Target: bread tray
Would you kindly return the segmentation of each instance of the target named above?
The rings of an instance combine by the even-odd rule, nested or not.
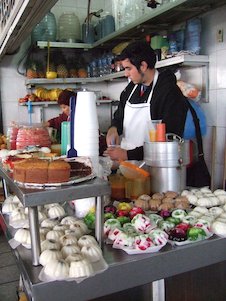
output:
[[[71,177],[68,182],[56,183],[45,183],[41,184],[35,183],[25,183],[19,182],[14,180],[14,182],[18,184],[20,187],[29,188],[41,188],[39,189],[48,188],[52,188],[56,187],[67,186],[84,182],[95,178],[96,176],[96,174],[92,173],[90,175],[83,177]]]

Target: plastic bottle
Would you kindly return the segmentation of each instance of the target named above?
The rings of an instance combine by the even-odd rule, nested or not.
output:
[[[178,51],[177,46],[177,44],[175,34],[174,35],[173,33],[169,35],[169,53],[172,54],[173,54]]]
[[[201,27],[201,20],[198,18],[195,18],[188,20],[186,24],[185,37],[185,50],[192,52],[195,54],[200,54],[200,47]]]

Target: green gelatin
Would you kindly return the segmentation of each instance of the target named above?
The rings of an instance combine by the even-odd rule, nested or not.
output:
[[[206,234],[205,231],[201,228],[193,227],[189,229],[188,230],[187,235],[190,240],[194,241],[206,238]]]

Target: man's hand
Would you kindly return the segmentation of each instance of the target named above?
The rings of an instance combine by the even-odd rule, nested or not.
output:
[[[123,161],[128,160],[127,152],[128,151],[119,147],[108,147],[106,151],[104,152],[104,156],[108,156],[112,159],[110,160],[117,161]]]
[[[116,127],[113,127],[109,128],[109,129],[107,133],[106,140],[107,146],[115,145],[119,145],[120,141],[119,136],[117,130],[117,128]]]

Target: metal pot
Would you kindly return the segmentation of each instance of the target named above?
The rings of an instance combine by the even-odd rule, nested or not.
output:
[[[146,164],[151,175],[151,193],[160,192],[172,191],[181,192],[186,186],[186,165],[190,163],[188,142],[181,139],[177,141],[157,142],[144,142],[144,160]]]

